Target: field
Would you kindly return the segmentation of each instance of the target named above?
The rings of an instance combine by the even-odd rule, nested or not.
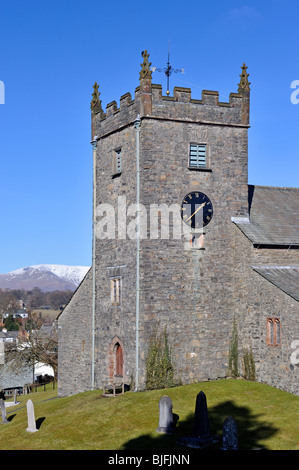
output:
[[[231,379],[200,383],[168,389],[140,392],[128,392],[115,398],[103,397],[100,390],[82,393],[69,397],[57,398],[56,390],[50,389],[19,397],[20,403],[7,409],[8,424],[0,424],[0,450],[127,450],[131,451],[146,450],[161,452],[165,451],[188,452],[190,449],[177,444],[177,437],[192,435],[196,396],[202,390],[206,395],[210,422],[211,434],[221,437],[223,423],[227,416],[233,416],[237,423],[240,450],[262,449],[269,450],[299,450],[299,397],[290,394],[263,384],[242,380]],[[167,394],[173,402],[173,411],[176,422],[176,431],[173,436],[161,435],[156,432],[159,422],[159,398]],[[32,433],[27,432],[27,416],[26,403],[29,398],[33,401],[38,432]],[[220,449],[220,443],[206,450],[213,451]]]

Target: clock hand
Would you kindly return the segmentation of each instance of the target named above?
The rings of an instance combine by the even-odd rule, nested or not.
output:
[[[201,209],[205,206],[206,202],[202,203],[204,204],[201,204],[193,214],[184,221],[186,222],[190,219]]]

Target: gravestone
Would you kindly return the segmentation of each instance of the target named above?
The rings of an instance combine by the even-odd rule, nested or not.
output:
[[[160,398],[159,403],[159,426],[156,430],[157,432],[167,434],[173,434],[174,430],[174,423],[172,409],[172,400],[166,395],[165,395]]]
[[[27,410],[28,426],[26,430],[29,432],[35,432],[37,431],[35,418],[34,407],[32,402],[30,398],[27,402]]]
[[[211,436],[210,431],[209,419],[208,414],[207,403],[205,394],[202,391],[197,395],[196,400],[195,413],[193,427],[193,435],[188,437],[182,437],[178,439],[178,443],[188,447],[197,449],[201,449],[216,443],[219,441],[219,438],[215,436]]]
[[[224,422],[223,427],[223,441],[222,450],[238,450],[238,432],[236,423],[233,417],[229,416]]]
[[[198,437],[202,439],[206,439],[210,438],[210,428],[209,421],[207,404],[206,397],[203,391],[202,391],[197,395],[196,402],[194,421],[194,436]]]
[[[2,420],[1,423],[3,424],[7,424],[8,422],[6,413],[6,409],[4,400],[1,397],[0,402],[0,404]]]

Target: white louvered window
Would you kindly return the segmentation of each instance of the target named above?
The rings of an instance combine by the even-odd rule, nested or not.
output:
[[[190,144],[189,163],[189,167],[192,168],[206,168],[207,164],[206,144]]]

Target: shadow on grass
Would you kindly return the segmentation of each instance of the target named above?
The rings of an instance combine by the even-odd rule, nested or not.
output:
[[[205,448],[204,450],[221,450],[222,442],[222,430],[224,421],[228,416],[232,416],[235,420],[238,428],[238,446],[239,450],[248,450],[259,449],[268,450],[264,442],[277,433],[278,429],[269,422],[262,420],[262,414],[253,414],[249,407],[235,405],[233,401],[229,400],[208,409],[211,435],[220,438],[218,443]],[[147,434],[126,442],[123,448],[125,450],[156,450],[154,451],[170,450],[178,452],[187,452],[191,449],[177,443],[177,438],[192,436],[194,423],[194,413],[192,413],[182,422],[178,417],[175,431],[173,435],[162,435],[157,433],[157,437]],[[157,426],[158,428],[159,415],[157,415]]]
[[[39,430],[41,426],[41,425],[46,418],[44,417],[40,417],[42,418],[38,418],[36,421],[36,428]]]
[[[16,412],[15,414],[11,414],[11,415],[7,417],[7,419],[9,422],[13,420],[12,419],[16,416]]]

